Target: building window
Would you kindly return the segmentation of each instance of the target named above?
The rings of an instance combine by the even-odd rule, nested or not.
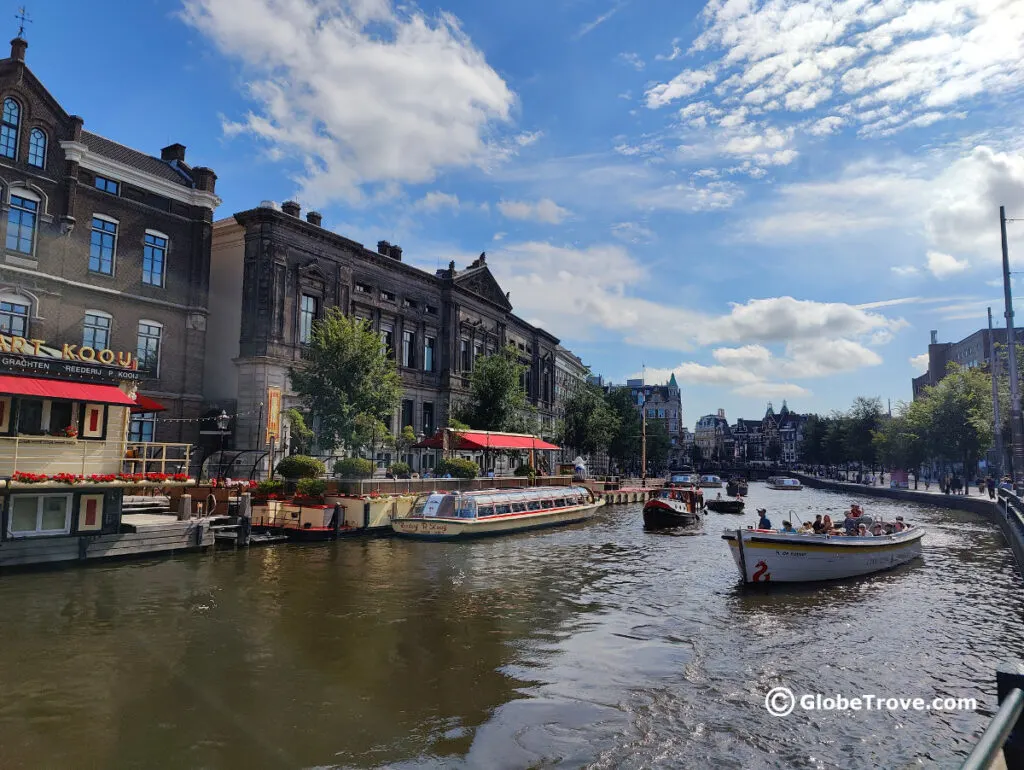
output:
[[[139,368],[148,372],[154,378],[159,376],[159,360],[162,330],[162,325],[152,321],[144,320],[139,322],[137,341],[137,356]]]
[[[159,287],[164,285],[165,260],[166,256],[168,241],[167,237],[152,231],[147,231],[144,240],[143,271],[143,283]]]
[[[155,430],[156,414],[151,412],[132,414],[128,437],[130,442],[151,442],[154,440]]]
[[[33,254],[34,248],[34,238],[39,201],[22,196],[11,194],[6,240],[6,249],[26,254]]]
[[[468,339],[462,339],[460,343],[460,351],[461,369],[464,371],[470,371],[472,368],[472,363],[470,343]]]
[[[47,141],[45,133],[40,128],[34,128],[30,133],[30,138],[28,158],[28,164],[41,168],[45,166],[46,148]]]
[[[383,350],[388,357],[393,356],[394,345],[393,334],[393,330],[389,328],[382,328],[380,334],[381,341]]]
[[[380,294],[383,301],[391,302],[395,302],[395,293],[385,290],[381,290]]]
[[[424,339],[424,352],[423,367],[424,371],[430,372],[434,371],[434,360],[436,343],[436,339],[432,337],[426,336]]]
[[[11,501],[11,515],[9,532],[12,537],[20,537],[36,535],[56,535],[69,533],[73,495],[69,494],[52,495],[13,495]]]
[[[94,184],[96,188],[102,191],[117,195],[119,194],[119,182],[97,175],[94,180]]]
[[[355,292],[367,294],[372,292],[372,288],[367,285],[362,283],[355,283]]]
[[[403,306],[407,308],[416,309],[417,304],[414,300],[407,298],[403,299]]]
[[[318,309],[318,298],[304,294],[301,295],[300,310],[300,319],[299,340],[300,344],[309,344],[312,342],[313,324],[317,319]]]
[[[407,426],[413,426],[414,401],[403,399],[401,407],[401,423],[398,430],[402,431]]]
[[[410,331],[403,331],[403,340],[402,363],[403,367],[411,368],[415,366],[415,333]]]
[[[435,431],[434,416],[434,404],[430,402],[425,402],[423,405],[423,423],[422,427],[423,433],[429,436],[433,435]]]
[[[0,333],[14,336],[27,337],[29,310],[29,305],[0,299]]]
[[[117,232],[118,225],[116,221],[94,216],[92,222],[89,263],[89,271],[109,275],[113,274]]]
[[[437,315],[437,308],[433,306],[426,305],[424,309],[424,313],[431,315]]]
[[[0,120],[0,155],[13,159],[17,157],[18,130],[20,115],[20,108],[17,102],[11,98],[6,98],[3,103],[2,120]]]
[[[99,350],[108,349],[112,318],[108,313],[91,310],[86,312],[84,321],[82,346]]]

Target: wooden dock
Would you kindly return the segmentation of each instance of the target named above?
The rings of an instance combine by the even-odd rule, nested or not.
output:
[[[210,527],[210,520],[205,518],[180,521],[174,516],[155,514],[125,514],[122,519],[121,532],[114,534],[43,538],[25,538],[4,541],[0,546],[0,568],[67,562],[81,562],[96,559],[151,556],[206,549],[214,544],[214,533]]]
[[[638,503],[645,502],[653,497],[660,491],[660,487],[629,487],[615,490],[595,491],[595,496],[603,499],[607,505],[612,505]]]

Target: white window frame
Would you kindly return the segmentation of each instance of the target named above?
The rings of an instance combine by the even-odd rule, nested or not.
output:
[[[12,538],[26,538],[48,536],[66,535],[70,533],[73,501],[73,493],[42,493],[34,495],[28,494],[11,495],[11,509],[8,521],[8,536]],[[13,507],[15,498],[29,498],[33,497],[37,499],[36,522],[37,529],[30,531],[13,531],[14,514]],[[42,520],[43,502],[44,498],[61,498],[65,500],[65,527],[60,530],[43,530],[39,529]]]
[[[110,344],[110,339],[113,329],[113,316],[108,312],[96,309],[85,309],[83,316],[82,339],[82,345],[85,346],[85,332],[86,328],[97,328],[95,327],[87,327],[87,320],[90,315],[107,318],[110,322],[106,330],[108,337],[107,342],[105,347],[109,348]],[[98,350],[103,348],[95,348]]]
[[[24,113],[24,106],[20,100],[12,96],[8,96],[0,100],[0,122],[5,126],[9,126],[13,127],[15,138],[14,154],[10,156],[0,153],[0,157],[17,162],[20,150],[20,144],[21,128],[23,127]],[[2,114],[8,100],[12,101],[16,106],[18,110],[17,122],[9,124],[2,120]]]
[[[23,258],[34,259],[38,248],[40,219],[44,212],[46,202],[41,195],[27,187],[14,185],[8,188],[5,198],[8,208],[8,215],[4,220],[5,238],[5,252]],[[14,196],[35,201],[37,205],[32,233],[32,250],[30,254],[16,250],[12,251],[6,248],[6,230],[9,225],[9,212],[12,207],[11,197]]]
[[[139,327],[143,324],[159,327],[160,331],[158,341],[156,366],[151,376],[154,380],[160,377],[160,370],[163,348],[163,338],[164,324],[155,320],[145,319],[139,319],[137,326],[136,355],[138,358],[140,331]]]
[[[140,443],[152,442],[155,438],[156,420],[156,412],[144,412],[140,413],[132,413],[129,424],[128,438],[129,442]],[[137,423],[150,423],[152,426],[152,438],[147,440],[143,438],[136,439],[132,437],[132,426]]]
[[[4,302],[13,304],[26,305],[28,309],[26,317],[26,324],[25,337],[28,338],[31,332],[31,325],[33,317],[33,303],[32,298],[15,292],[5,291],[0,291],[0,302]]]
[[[29,137],[28,151],[26,163],[35,168],[45,169],[46,166],[47,154],[49,147],[49,138],[47,132],[42,128],[38,126],[33,126],[29,131],[28,139]],[[37,132],[42,136],[42,162],[38,165],[32,162],[31,157],[32,157],[33,137]]]
[[[142,284],[149,286],[153,286],[157,288],[166,288],[167,264],[169,258],[171,246],[171,238],[166,233],[153,229],[146,229],[144,234],[143,245],[143,258],[142,262],[143,272]],[[147,245],[145,239],[146,235],[164,239],[165,244],[159,284],[150,283],[145,280],[145,250]]]
[[[112,216],[99,213],[92,213],[90,220],[90,250],[91,248],[91,234],[94,229],[92,226],[92,219],[99,219],[111,223],[115,225],[114,240],[111,258],[111,270],[110,274],[99,271],[88,269],[89,275],[101,275],[113,278],[116,276],[117,268],[117,259],[118,245],[120,234],[120,221]]]

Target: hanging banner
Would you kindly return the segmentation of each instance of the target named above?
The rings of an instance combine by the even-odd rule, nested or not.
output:
[[[271,387],[267,391],[267,403],[268,407],[267,416],[267,423],[265,444],[273,443],[280,434],[281,404],[282,392],[281,388]]]

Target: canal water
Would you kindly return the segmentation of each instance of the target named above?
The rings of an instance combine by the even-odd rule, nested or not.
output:
[[[382,538],[269,548],[0,577],[0,767],[5,768],[503,768],[578,767],[611,768],[866,768],[953,767],[967,753],[995,708],[994,672],[999,663],[1024,656],[1024,595],[1010,555],[995,529],[974,515],[872,499],[862,501],[869,513],[901,514],[927,528],[923,561],[866,579],[808,589],[744,590],[720,532],[726,526],[753,523],[756,506],[767,505],[774,522],[848,508],[849,497],[823,491],[776,492],[754,483],[745,516],[709,514],[700,534],[660,535],[643,532],[640,506],[608,507],[586,525],[468,543],[424,543]],[[765,693],[778,684],[802,694],[978,698],[979,712],[806,713],[774,718],[764,710]]]

